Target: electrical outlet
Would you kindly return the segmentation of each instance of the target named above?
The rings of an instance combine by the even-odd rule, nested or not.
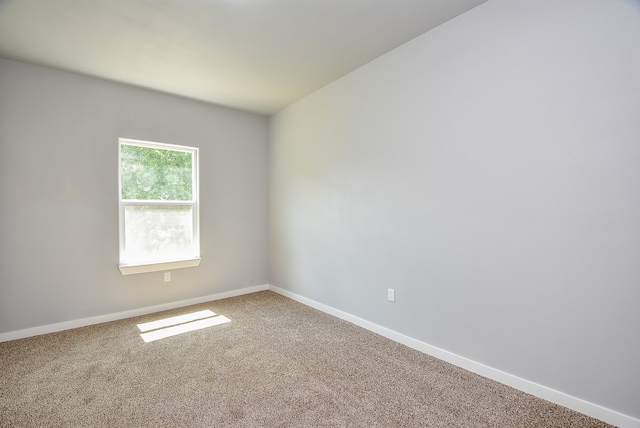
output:
[[[165,272],[164,275],[164,281],[167,282],[171,281],[171,273],[169,272]]]
[[[390,288],[388,290],[388,300],[391,302],[395,302],[395,290]]]

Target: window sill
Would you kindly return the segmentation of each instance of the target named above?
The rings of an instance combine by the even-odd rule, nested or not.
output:
[[[196,259],[183,260],[164,262],[158,262],[146,264],[141,264],[119,265],[119,269],[122,275],[129,275],[143,273],[172,270],[181,268],[196,267],[200,265],[201,257]]]

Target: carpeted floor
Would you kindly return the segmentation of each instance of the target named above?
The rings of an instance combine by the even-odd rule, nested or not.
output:
[[[0,343],[0,427],[6,427],[445,427],[603,427],[607,424],[463,370],[269,291],[265,291],[155,314],[14,341]],[[205,309],[226,316],[231,322],[147,343],[141,339],[137,324]]]

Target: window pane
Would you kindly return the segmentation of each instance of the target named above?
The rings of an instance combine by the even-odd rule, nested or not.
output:
[[[180,151],[137,146],[126,144],[121,144],[121,190],[122,199],[153,200],[166,200],[189,201],[193,200],[192,177],[192,153]]]
[[[123,262],[128,264],[135,263],[185,259],[197,257],[197,252],[194,247],[193,236],[193,210],[191,206],[124,206],[125,235],[124,255]]]

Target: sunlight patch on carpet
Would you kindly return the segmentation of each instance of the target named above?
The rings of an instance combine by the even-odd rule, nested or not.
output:
[[[142,323],[137,325],[141,332],[146,332],[151,330],[155,330],[161,328],[181,324],[187,322],[210,317],[217,315],[210,310],[204,310],[183,315],[166,318],[146,323]]]
[[[149,342],[189,332],[230,322],[231,320],[224,316],[218,316],[213,312],[209,310],[205,310],[192,313],[139,324],[137,325],[141,332],[140,336],[145,342]]]

